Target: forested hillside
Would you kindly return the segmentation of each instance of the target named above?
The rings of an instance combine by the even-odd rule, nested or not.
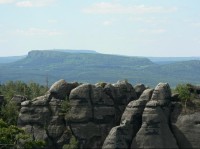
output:
[[[174,86],[179,83],[185,83],[189,82],[195,84],[200,84],[200,76],[198,75],[200,72],[200,60],[183,61],[160,65],[154,63],[147,58],[139,57],[133,57],[113,55],[102,54],[96,53],[73,53],[58,51],[48,51],[32,51],[24,58],[20,60],[13,63],[1,64],[0,67],[0,76],[1,82],[5,82],[9,80],[21,80],[27,82],[34,81],[44,85],[48,83],[52,83],[57,80],[61,78],[68,80],[70,82],[74,81],[94,83],[95,82],[115,82],[118,80],[123,80],[125,79],[132,83],[144,83],[148,85],[153,86],[160,82],[169,82],[170,86]]]

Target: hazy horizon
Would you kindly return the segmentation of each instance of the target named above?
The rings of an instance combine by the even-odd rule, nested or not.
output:
[[[167,0],[134,0],[130,1],[126,0],[109,0],[103,1],[93,0],[83,1],[77,0],[73,1],[59,0],[0,0],[0,19],[0,57],[9,56],[15,56],[26,55],[29,51],[39,49],[77,49],[94,50],[99,53],[132,56],[157,57],[200,57],[200,11],[198,7],[200,3],[200,0],[187,1],[189,0],[175,0],[171,1]]]
[[[24,54],[20,55],[12,55],[4,56],[0,56],[0,58],[13,57],[18,57],[27,56],[29,52],[34,51],[53,51],[62,52],[62,50],[78,51],[80,51],[78,52],[74,52],[77,53],[78,53],[81,51],[91,51],[91,52],[93,51],[97,53],[98,54],[106,54],[111,55],[122,56],[135,57],[133,56],[140,57],[155,58],[197,58],[199,61],[200,56],[147,56],[137,55],[139,56],[133,55],[128,55],[118,54],[102,53],[98,52],[94,50],[90,50],[84,49],[81,50],[77,49],[42,49],[40,50],[31,50]]]

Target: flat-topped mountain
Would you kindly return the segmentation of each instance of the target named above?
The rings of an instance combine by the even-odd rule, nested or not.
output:
[[[153,86],[160,82],[168,82],[172,87],[179,83],[185,83],[189,82],[195,84],[199,84],[200,76],[200,61],[198,60],[182,61],[171,63],[161,65],[154,63],[147,58],[141,57],[133,57],[114,55],[103,54],[97,53],[93,51],[88,51],[80,53],[78,51],[74,53],[61,50],[53,51],[55,50],[35,50],[29,52],[27,56],[19,60],[12,63],[1,64],[0,67],[0,81],[3,82],[10,80],[21,80],[27,82],[33,81],[37,82],[41,84],[52,83],[60,78],[63,78],[70,81],[88,82],[90,83],[106,81],[107,82],[115,82],[118,80],[123,80],[125,79],[132,83],[140,83],[142,82],[148,85]]]

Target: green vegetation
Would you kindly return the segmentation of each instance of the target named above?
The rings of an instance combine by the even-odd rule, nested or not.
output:
[[[200,61],[196,60],[187,61],[183,62],[176,62],[168,64],[158,65],[150,61],[149,59],[140,57],[133,57],[113,55],[102,54],[94,53],[70,53],[55,51],[31,51],[28,56],[14,63],[2,64],[0,66],[0,70],[1,82],[5,82],[7,80],[22,80],[28,82],[32,80],[38,83],[47,85],[47,77],[50,84],[62,78],[70,82],[76,81],[80,82],[84,82],[95,83],[101,81],[109,82],[113,83],[119,80],[128,79],[130,83],[134,84],[139,83],[143,83],[149,86],[154,86],[161,82],[168,82],[171,87],[175,87],[179,83],[186,83],[185,80],[193,84],[197,84],[200,79],[200,71],[199,67],[200,65]]]
[[[41,95],[43,95],[47,90],[48,89],[44,86],[40,85],[37,83],[31,82],[27,84],[27,83],[20,81],[9,81],[4,84],[0,84],[0,94],[4,95],[4,96],[7,101],[11,99],[14,95],[21,95],[25,97],[29,100]]]
[[[26,134],[24,130],[17,127],[13,125],[10,125],[5,122],[1,119],[0,120],[0,148],[3,149],[18,148],[23,149],[28,149],[43,148],[45,144],[44,141],[36,140],[31,140],[29,135],[27,134]]]
[[[67,100],[62,100],[60,111],[61,112],[59,113],[64,115],[70,110],[71,106],[69,102],[69,100],[65,99]]]
[[[16,125],[17,125],[18,114],[19,114],[18,108],[16,104],[17,103],[11,102],[8,103],[1,107],[0,111],[0,115],[3,120],[9,124]]]
[[[178,84],[175,89],[175,92],[179,93],[179,98],[185,101],[189,100],[191,95],[189,87],[187,84]]]
[[[25,131],[17,127],[17,121],[19,112],[19,108],[16,104],[15,102],[11,102],[11,99],[16,95],[20,95],[24,97],[25,99],[30,100],[38,96],[42,95],[46,92],[47,88],[36,83],[30,82],[32,83],[27,84],[23,82],[19,81],[13,82],[14,81],[10,81],[4,84],[0,84],[0,95],[3,95],[5,100],[2,104],[0,108],[0,148],[4,149],[17,148],[32,149],[39,148],[43,148],[45,144],[44,143],[43,141],[37,140],[32,140],[30,136],[29,135],[25,133]]]
[[[16,95],[20,95],[27,99],[28,100],[30,100],[34,98],[39,96],[44,95],[47,90],[47,88],[36,83],[34,83],[32,82],[27,84],[21,81],[15,81],[17,82],[10,81],[8,82],[0,85],[0,95],[3,95],[5,100],[5,101],[1,107],[0,108],[0,117],[7,123],[11,125],[16,125],[17,124],[18,112],[19,114],[18,108],[15,102],[11,102],[11,99]]]
[[[69,144],[64,145],[63,148],[64,149],[78,149],[78,142],[74,136],[72,136],[70,140]]]
[[[188,101],[190,101],[194,100],[195,93],[192,94],[190,90],[190,86],[192,85],[189,84],[178,84],[175,89],[175,92],[179,94],[179,97],[184,104],[185,110],[186,112]]]

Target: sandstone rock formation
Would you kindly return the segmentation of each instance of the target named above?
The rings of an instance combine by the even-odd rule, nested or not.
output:
[[[199,111],[189,114],[183,114],[181,113],[182,107],[180,103],[173,103],[173,111],[171,115],[171,118],[172,130],[177,141],[179,148],[185,149],[192,148],[196,149],[200,147],[200,112],[197,112]]]
[[[147,103],[142,115],[142,123],[141,127],[136,136],[133,140],[131,148],[169,148],[178,148],[176,141],[170,129],[169,123],[170,109],[170,104],[171,92],[168,84],[160,83],[159,83],[155,89],[151,98],[151,100]]]
[[[45,96],[38,97],[30,101],[25,101],[21,103],[21,107],[19,116],[18,121],[18,125],[24,129],[29,133],[32,135],[32,139],[37,140],[44,140],[46,143],[46,148],[51,149],[57,149],[62,148],[63,145],[69,143],[69,140],[71,136],[71,132],[67,125],[65,121],[64,116],[60,111],[63,100],[67,95],[68,91],[70,93],[69,88],[71,88],[72,84],[67,83],[63,80],[61,80],[52,85],[52,86]]]
[[[155,89],[148,89],[143,85],[141,84],[134,87],[126,81],[119,81],[114,84],[105,83],[89,84],[68,83],[64,80],[58,80],[44,96],[38,97],[32,100],[27,100],[22,102],[18,120],[18,125],[30,133],[33,139],[37,140],[38,139],[46,141],[46,149],[62,149],[65,144],[69,144],[72,135],[79,141],[79,148],[111,148],[115,149],[120,148],[197,148],[200,146],[200,114],[198,110],[193,112],[192,114],[182,114],[183,109],[182,106],[179,102],[178,95],[171,95],[171,89],[167,83],[159,83]],[[69,109],[63,109],[63,105],[67,99],[69,101],[71,108]]]
[[[60,80],[51,86],[49,91],[44,96],[38,97],[30,101],[25,101],[21,103],[21,107],[19,116],[18,121],[18,125],[25,129],[28,133],[32,134],[32,138],[37,140],[38,139],[43,140],[47,143],[46,148],[59,149],[65,144],[68,144],[72,133],[79,142],[81,148],[101,148],[102,144],[111,128],[117,125],[126,106],[131,100],[135,100],[137,97],[134,89],[131,84],[125,81],[120,81],[115,84],[107,84],[104,86],[99,85],[83,84],[82,85],[66,83],[64,80]],[[61,106],[67,96],[69,96],[69,99],[71,107],[70,111],[64,116],[61,112]]]
[[[140,127],[142,122],[142,113],[144,109],[147,102],[150,98],[153,90],[151,89],[146,89],[138,100],[131,101],[127,106],[122,116],[120,125],[112,128],[104,143],[102,148],[106,149],[109,148],[130,148],[132,140],[132,139],[136,134]]]
[[[104,142],[103,148],[142,148],[178,148],[176,141],[170,129],[169,123],[170,109],[170,105],[171,93],[169,85],[164,83],[159,83],[154,91],[149,89],[145,90],[138,100],[130,102],[127,107],[121,119],[121,124],[118,126],[113,128]],[[153,91],[153,95],[152,92]]]
[[[120,81],[115,84],[107,84],[103,87],[99,85],[84,84],[74,89],[71,93],[69,98],[71,103],[72,107],[66,119],[69,123],[71,130],[75,136],[79,141],[81,145],[81,148],[101,148],[103,142],[111,128],[118,124],[122,114],[127,104],[132,100],[136,100],[136,94],[131,84],[130,84],[125,81]]]

